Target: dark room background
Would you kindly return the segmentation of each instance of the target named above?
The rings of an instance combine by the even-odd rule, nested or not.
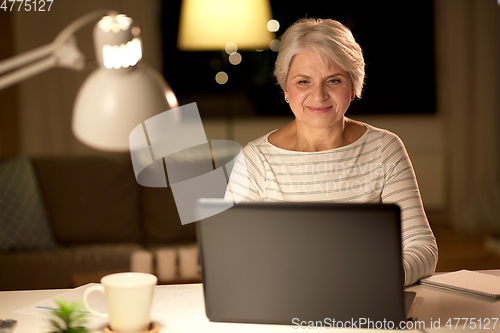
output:
[[[433,4],[432,0],[425,0],[409,3],[398,1],[347,0],[299,2],[295,4],[284,0],[271,0],[273,18],[280,22],[280,29],[276,32],[277,38],[295,21],[304,17],[333,18],[348,26],[363,50],[366,64],[366,77],[362,100],[353,101],[348,112],[352,114],[374,115],[387,114],[432,114],[436,112],[435,56],[434,43]],[[243,108],[233,107],[234,117],[253,116],[269,116],[290,115],[290,111],[283,102],[281,90],[275,83],[272,72],[277,53],[270,50],[261,52],[251,51],[240,51],[243,61],[235,67],[227,62],[227,55],[222,51],[184,52],[178,50],[176,46],[181,1],[163,1],[162,12],[163,53],[164,57],[164,75],[171,84],[181,104],[196,102],[200,95],[210,93],[214,98],[227,99],[236,94],[244,92],[251,104],[251,108]],[[217,83],[214,78],[218,70],[210,66],[211,59],[222,59],[224,70],[229,73],[230,80],[222,86]],[[224,108],[208,107],[199,108],[203,117],[224,117]]]

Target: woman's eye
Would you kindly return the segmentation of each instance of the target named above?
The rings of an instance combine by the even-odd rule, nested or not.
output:
[[[308,83],[308,81],[306,80],[302,80],[298,81],[299,86],[300,85],[304,85]]]
[[[337,84],[341,82],[339,79],[330,79],[328,82],[332,84]]]

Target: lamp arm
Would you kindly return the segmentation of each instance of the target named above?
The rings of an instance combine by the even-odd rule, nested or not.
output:
[[[0,90],[22,81],[35,75],[43,72],[51,68],[55,67],[56,63],[55,59],[51,57],[40,61],[20,69],[16,71],[0,77]]]
[[[43,46],[42,46],[30,51],[24,53],[1,62],[0,63],[0,74],[6,72],[43,57],[47,56],[51,54],[53,49],[52,44],[48,44]]]
[[[82,70],[84,66],[84,55],[79,51],[73,34],[78,30],[90,22],[112,12],[108,10],[98,10],[83,16],[71,23],[58,34],[52,43],[40,47],[35,49],[13,57],[4,61],[0,62],[0,74],[10,71],[16,70],[5,75],[0,75],[0,90],[1,90],[35,75],[57,66],[68,67],[78,70]],[[27,66],[25,65],[48,56],[47,58]]]
[[[94,21],[96,19],[108,14],[114,13],[114,11],[108,10],[97,10],[87,14],[79,18],[71,23],[62,30],[56,37],[52,43],[53,47],[56,48],[61,47],[66,41],[69,38],[77,31],[84,26],[90,22]]]

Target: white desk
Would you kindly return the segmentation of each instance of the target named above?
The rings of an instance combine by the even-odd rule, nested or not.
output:
[[[204,309],[203,290],[201,284],[184,285],[157,286],[159,293],[168,294],[169,301],[162,305],[161,316],[153,315],[151,319],[163,325],[160,333],[178,332],[294,332],[311,331],[307,329],[300,329],[282,325],[266,325],[215,323],[209,322],[205,315]],[[459,320],[459,327],[455,330],[456,318],[483,318],[500,318],[500,301],[492,301],[482,298],[464,295],[426,286],[417,285],[406,289],[417,292],[417,306],[416,310],[417,320],[425,322],[425,332],[437,331],[431,327],[431,323],[439,320],[441,330],[446,331],[476,332],[480,331],[493,332],[500,332],[500,322],[496,323],[495,329],[484,330],[472,329],[468,324],[463,330],[464,319]],[[39,290],[35,291],[22,291],[0,292],[0,319],[15,319],[19,321],[13,333],[28,333],[47,332],[47,324],[40,309],[40,316],[15,313],[15,311],[47,298],[51,298],[68,290]],[[491,270],[484,273],[500,276],[500,270]],[[350,329],[341,331],[352,332],[368,332],[368,330],[358,330]],[[451,329],[445,325],[450,318],[453,325]]]

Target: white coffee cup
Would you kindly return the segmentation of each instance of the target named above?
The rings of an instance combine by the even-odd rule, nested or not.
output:
[[[134,272],[128,273],[120,273],[104,276],[101,280],[101,285],[91,286],[86,289],[83,296],[83,302],[86,308],[92,313],[100,317],[109,318],[110,327],[113,332],[127,333],[148,331],[150,323],[150,315],[155,287],[157,283],[157,278],[153,274]],[[102,313],[95,310],[90,307],[87,300],[89,294],[94,291],[99,291],[104,294],[108,313]]]

